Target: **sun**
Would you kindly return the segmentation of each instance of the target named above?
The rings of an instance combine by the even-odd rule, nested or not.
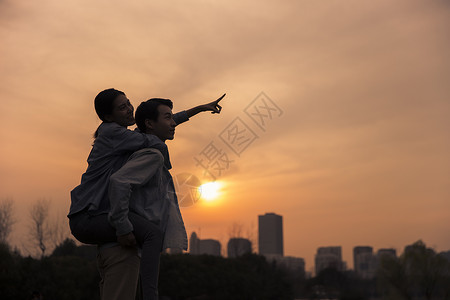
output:
[[[210,182],[203,184],[199,187],[199,191],[201,195],[202,198],[207,201],[212,201],[216,199],[217,199],[220,194],[219,189],[220,191],[220,186],[221,186],[219,182],[213,181],[215,182]]]

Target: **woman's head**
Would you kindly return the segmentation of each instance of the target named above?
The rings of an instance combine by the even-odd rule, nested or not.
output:
[[[124,92],[111,88],[112,89],[107,89],[101,92],[95,97],[94,104],[96,112],[100,119],[104,122],[114,122],[122,126],[126,127],[135,124],[133,113],[134,109]]]

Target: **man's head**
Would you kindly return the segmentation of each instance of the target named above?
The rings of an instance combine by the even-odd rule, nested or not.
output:
[[[140,131],[145,133],[154,134],[164,142],[168,139],[172,140],[174,137],[176,123],[173,119],[172,109],[173,105],[172,101],[168,99],[154,98],[141,103],[138,107],[135,114],[136,123]]]

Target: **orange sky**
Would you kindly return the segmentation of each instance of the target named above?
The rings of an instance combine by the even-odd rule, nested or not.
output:
[[[188,232],[201,230],[200,237],[227,240],[230,226],[236,222],[256,231],[258,214],[274,212],[284,216],[285,254],[305,258],[308,270],[312,269],[314,253],[319,246],[342,245],[345,259],[351,267],[351,249],[358,245],[371,245],[376,249],[393,246],[401,253],[404,246],[420,239],[439,251],[450,249],[450,117],[450,6],[448,1],[362,1],[358,0],[314,1],[295,0],[279,1],[190,1],[112,1],[2,0],[0,4],[0,96],[2,100],[0,139],[0,199],[11,198],[15,201],[17,222],[11,240],[16,245],[23,243],[20,233],[26,231],[28,206],[39,198],[51,199],[54,214],[66,215],[69,204],[69,191],[79,182],[92,141],[92,135],[99,123],[93,109],[93,98],[101,89],[113,87],[124,91],[135,106],[150,97],[164,97],[174,99],[176,110],[185,109],[227,93],[221,116],[201,115],[179,128],[175,141],[169,142],[175,174],[187,172],[202,178],[202,170],[195,167],[194,158],[212,141],[219,143],[219,134],[237,117],[254,126],[246,117],[244,110],[263,90],[284,112],[268,124],[265,132],[253,127],[258,137],[239,157],[226,150],[234,161],[219,179],[226,183],[221,200],[213,205],[198,204],[182,210]]]

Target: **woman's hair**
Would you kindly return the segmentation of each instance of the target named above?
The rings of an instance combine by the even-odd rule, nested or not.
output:
[[[105,116],[112,113],[113,109],[114,100],[120,95],[125,95],[125,93],[121,91],[112,88],[101,91],[95,98],[94,103],[94,104],[96,112],[98,116],[103,122],[107,122],[105,118]]]
[[[94,102],[95,110],[99,118],[104,122],[108,122],[105,118],[105,116],[111,114],[113,110],[114,104],[114,100],[120,95],[125,95],[125,93],[121,91],[112,88],[101,91],[97,96],[96,95]],[[94,139],[96,139],[98,135],[98,129],[97,129],[94,134]]]
[[[159,113],[157,108],[161,105],[165,105],[172,109],[174,105],[170,99],[153,98],[141,103],[137,108],[135,114],[135,118],[137,126],[141,132],[145,133],[146,129],[145,122],[146,119],[157,121]]]

